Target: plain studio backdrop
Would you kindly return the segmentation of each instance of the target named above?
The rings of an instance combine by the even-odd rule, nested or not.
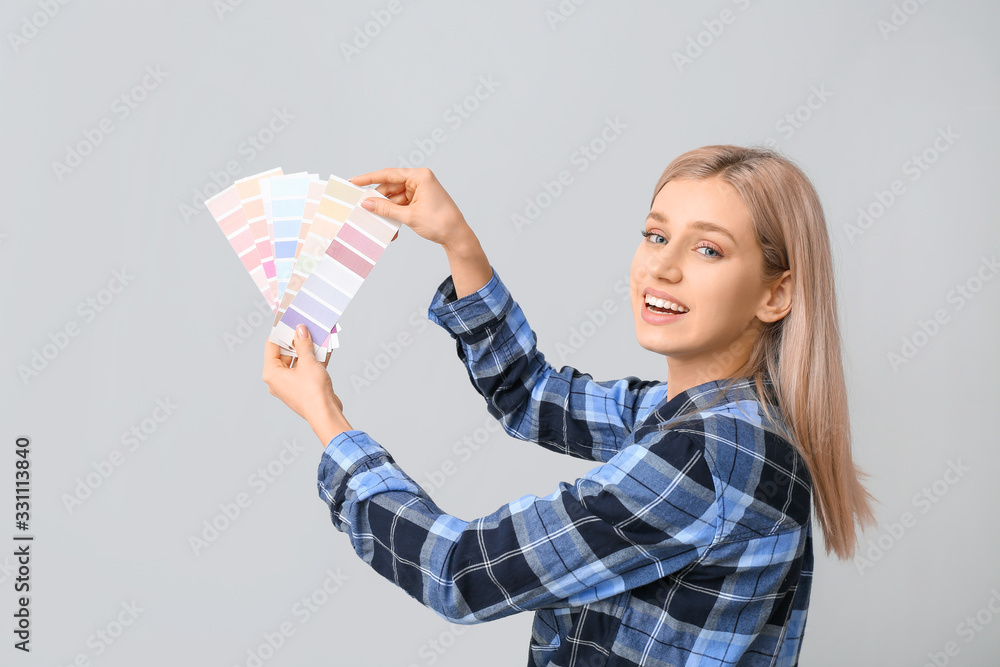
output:
[[[524,310],[549,363],[574,366],[599,378],[667,379],[665,359],[639,347],[624,283],[657,178],[674,156],[708,143],[771,144],[796,161],[814,182],[825,208],[835,264],[856,459],[868,474],[880,526],[863,535],[858,561],[834,561],[817,538],[815,580],[801,660],[802,665],[988,665],[1000,656],[1000,538],[996,405],[1000,284],[997,178],[1000,5],[994,2],[606,2],[262,2],[78,2],[18,0],[4,3],[0,109],[3,434],[0,479],[0,661],[5,665],[467,665],[520,665],[527,657],[531,612],[473,626],[451,625],[368,568],[333,527],[315,484],[323,444],[261,381],[267,305],[201,202],[228,182],[275,167],[344,177],[401,164],[431,167],[479,236],[490,260]],[[471,521],[525,494],[545,495],[596,465],[506,437],[471,386],[450,337],[425,317],[434,290],[450,271],[440,248],[403,228],[348,309],[329,370],[351,424],[372,434],[445,511]],[[30,655],[15,648],[15,437],[31,437]]]

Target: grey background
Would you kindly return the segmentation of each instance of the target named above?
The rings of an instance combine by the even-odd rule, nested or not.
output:
[[[666,360],[638,347],[627,299],[613,289],[626,275],[655,182],[671,158],[703,144],[772,142],[802,166],[820,192],[833,241],[857,462],[869,473],[881,526],[862,537],[871,566],[828,558],[817,540],[815,581],[801,664],[922,665],[954,643],[948,665],[996,665],[1000,651],[1000,579],[996,427],[1000,279],[985,280],[961,309],[947,295],[997,252],[998,48],[994,39],[1000,6],[991,2],[680,2],[583,3],[553,28],[548,19],[558,2],[408,2],[350,63],[341,50],[389,2],[244,2],[223,13],[211,2],[71,2],[16,48],[11,41],[42,8],[38,1],[16,0],[3,5],[0,255],[2,275],[3,542],[12,546],[14,436],[32,437],[32,653],[12,650],[13,546],[0,547],[0,663],[63,666],[83,654],[95,664],[239,664],[286,620],[296,630],[264,664],[464,665],[525,663],[531,614],[474,626],[452,626],[369,569],[332,525],[315,486],[322,445],[303,421],[268,393],[260,378],[265,324],[232,350],[225,342],[263,301],[208,213],[200,206],[186,222],[181,205],[201,204],[213,175],[235,159],[241,177],[276,167],[344,176],[396,165],[437,127],[448,137],[425,159],[471,222],[495,267],[522,306],[550,363],[581,368],[602,380],[632,375],[665,380]],[[350,421],[373,435],[445,510],[469,521],[527,493],[543,495],[594,466],[499,434],[444,333],[425,319],[432,292],[449,273],[443,252],[404,228],[343,319],[344,333],[329,369]],[[575,180],[520,234],[510,220],[564,168]],[[242,492],[253,502],[198,556],[187,541]],[[60,182],[52,166],[106,117],[115,129]],[[844,229],[897,178],[907,189],[852,243]],[[125,460],[71,513],[62,498],[117,449]],[[571,162],[572,153],[598,136],[608,117],[628,126],[584,172]],[[304,449],[259,496],[247,480],[293,439]],[[73,322],[80,329],[36,377],[24,382],[17,369]],[[88,639],[133,601],[144,611],[100,656]],[[122,445],[121,434],[151,418],[158,398],[179,406],[134,452]],[[904,166],[949,126],[958,139],[914,182]],[[115,116],[112,103],[140,83],[148,66],[167,75],[125,119]],[[295,116],[252,161],[239,145],[267,125],[276,106]],[[481,75],[500,84],[457,129],[445,122],[446,111],[474,93]],[[907,363],[893,368],[888,359],[942,308],[948,318]],[[329,569],[347,579],[305,623],[292,609],[323,585]],[[89,322],[77,305],[99,296],[122,267],[135,278]],[[608,298],[618,305],[572,355],[556,352]],[[683,69],[673,61],[701,33],[707,48]],[[706,26],[726,8],[736,19],[709,41]],[[483,444],[468,461],[453,446],[467,436]],[[796,111],[808,119],[789,136],[778,123]],[[908,19],[885,37],[879,27],[896,10]],[[942,480],[950,462],[970,468],[952,484]],[[986,624],[970,636],[958,625],[978,613]],[[806,109],[813,86],[830,96]],[[917,501],[937,481],[936,503]],[[356,384],[367,367],[378,368],[366,386]],[[889,531],[909,511],[909,526]]]

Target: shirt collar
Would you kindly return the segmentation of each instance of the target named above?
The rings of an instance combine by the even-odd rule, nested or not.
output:
[[[781,413],[778,409],[774,384],[768,379],[764,378],[763,383],[766,395],[763,400],[758,394],[754,379],[750,377],[740,377],[726,391],[726,386],[732,379],[713,380],[688,388],[655,408],[659,421],[667,421],[677,416],[707,408],[711,413],[730,413],[734,416],[748,420],[760,426],[764,417],[760,404],[766,400],[773,414],[780,418]]]

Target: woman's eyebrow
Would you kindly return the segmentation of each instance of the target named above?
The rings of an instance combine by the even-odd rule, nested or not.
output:
[[[738,245],[736,240],[728,230],[719,224],[713,222],[701,220],[689,222],[689,226],[706,231],[711,231],[720,233],[726,236],[732,241],[734,245]],[[646,216],[664,224],[669,224],[668,218],[663,214],[656,211],[652,211]]]

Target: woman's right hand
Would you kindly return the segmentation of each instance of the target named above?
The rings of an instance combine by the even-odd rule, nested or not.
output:
[[[351,183],[361,186],[377,183],[381,184],[376,189],[388,198],[369,197],[360,203],[363,207],[381,216],[394,219],[410,228],[421,237],[447,248],[467,238],[471,231],[460,210],[429,168],[386,168],[350,178]]]

